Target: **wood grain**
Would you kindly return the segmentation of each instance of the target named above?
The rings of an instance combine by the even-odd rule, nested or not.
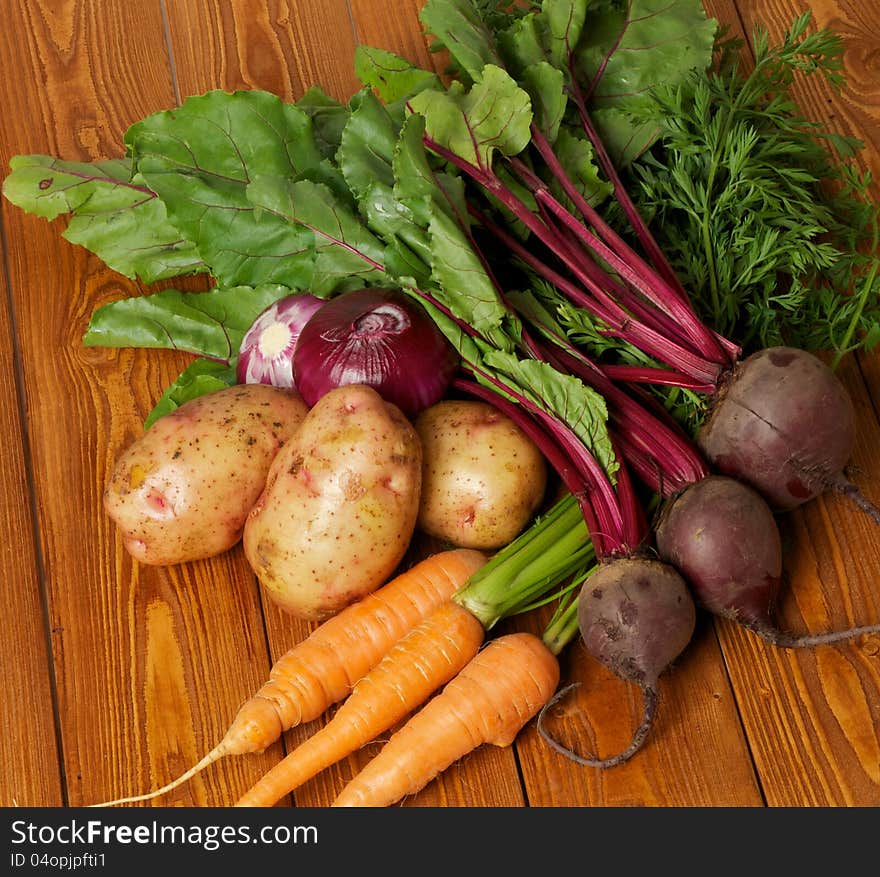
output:
[[[212,560],[166,568],[141,567],[130,559],[101,507],[101,494],[118,453],[141,433],[144,417],[189,359],[166,352],[85,348],[80,339],[96,306],[146,289],[111,272],[96,258],[62,240],[63,224],[30,217],[4,201],[0,206],[4,263],[0,364],[11,377],[0,392],[6,441],[0,454],[4,487],[0,596],[9,613],[0,652],[14,695],[3,699],[0,745],[0,804],[78,805],[148,790],[177,776],[219,740],[241,702],[264,681],[273,660],[311,629],[266,602],[238,547]],[[601,772],[574,765],[548,748],[531,722],[512,748],[483,747],[451,768],[403,806],[534,807],[692,806],[696,807],[877,806],[880,800],[880,636],[813,650],[779,650],[731,624],[701,616],[693,642],[663,679],[658,723],[642,753],[617,769]],[[0,38],[0,70],[10,82],[0,120],[0,159],[4,172],[13,154],[42,153],[86,161],[123,155],[122,136],[132,122],[207,89],[266,89],[292,101],[315,83],[342,101],[359,89],[352,64],[357,44],[376,45],[442,72],[445,56],[431,53],[417,20],[422,0],[381,3],[377,0],[149,0],[135,5],[121,0],[39,0],[9,5]],[[880,622],[880,546],[875,525],[841,496],[827,496],[779,519],[786,541],[786,588],[778,618],[791,629],[812,631]],[[813,76],[795,84],[804,111],[866,141],[861,165],[880,177],[879,7],[859,0],[817,0],[810,5],[817,25],[830,25],[845,36],[847,85],[839,95]],[[608,754],[626,745],[641,711],[640,692],[616,679],[574,644],[562,656],[563,678],[581,685],[547,716],[547,728],[578,752]],[[860,426],[850,474],[869,498],[880,503],[880,354],[847,359],[840,372],[855,401]],[[152,806],[227,805],[320,722],[293,729],[264,754],[223,761]],[[775,39],[807,5],[801,0],[706,0],[707,12],[746,35],[761,23]],[[375,742],[305,785],[283,804],[323,808],[379,745]],[[514,625],[539,630],[546,616],[535,612]],[[203,281],[189,279],[184,288],[203,288]]]
[[[729,683],[710,621],[702,617],[691,644],[661,679],[659,712],[648,740],[638,754],[620,766],[605,771],[579,766],[550,750],[532,725],[516,742],[531,806],[761,806],[761,791],[749,758],[748,745],[739,724],[735,698]],[[583,756],[607,757],[626,749],[643,714],[642,695],[636,686],[623,682],[591,657],[580,642],[575,642],[563,658],[563,683],[574,682],[580,686],[549,713],[542,726],[561,744]],[[719,774],[717,764],[725,764],[725,771]]]
[[[4,803],[22,806],[57,806],[65,802],[55,723],[53,696],[54,679],[49,659],[45,620],[43,616],[43,579],[33,523],[35,497],[27,468],[27,447],[23,408],[17,380],[5,380],[0,391],[0,419],[7,435],[0,451],[0,478],[4,487],[0,512],[6,534],[0,552],[0,600],[8,613],[3,635],[0,639],[0,661],[8,677],[8,696],[3,698],[0,707],[0,720],[4,729],[15,729],[15,733],[0,734],[0,763],[3,767],[2,799]],[[13,341],[13,308],[6,306],[0,318],[0,367],[5,375],[15,376],[18,368]],[[5,272],[0,286],[5,304],[10,305]]]
[[[721,623],[719,635],[757,769],[769,805],[807,806],[876,805],[880,800],[876,754],[880,696],[877,636],[812,650],[774,651],[755,637]],[[813,632],[879,623],[880,614],[875,585],[878,561],[876,525],[841,496],[827,495],[778,519],[786,541],[786,589],[779,610],[779,623],[795,631]],[[877,61],[876,25],[871,25],[863,3],[821,2],[810,4],[815,27],[829,26],[846,39],[845,65],[846,85],[839,94],[818,76],[798,76],[791,88],[804,114],[849,135],[859,137],[868,145],[860,162],[876,176],[878,121],[877,95],[866,84]],[[868,387],[858,361],[876,362],[877,357],[860,357],[843,363],[838,373],[852,396],[857,414],[857,439],[851,462],[854,480],[870,500],[880,500],[875,465],[879,418]],[[779,42],[795,17],[804,11],[803,4],[786,0],[759,0],[738,6],[743,36],[750,37],[758,27],[764,27],[772,44]]]
[[[426,37],[418,21],[419,13],[425,0],[404,0],[397,5],[398,13],[390,18],[385,7],[370,0],[350,0],[353,21],[358,44],[375,47],[393,52],[422,68],[435,70],[443,74],[447,61],[447,55],[429,50],[432,40]]]
[[[142,431],[143,419],[186,362],[182,356],[84,348],[80,340],[95,306],[138,290],[83,251],[59,241],[60,224],[50,225],[16,211],[7,218],[7,240],[16,242],[10,264],[10,284],[22,355],[22,379],[30,440],[28,465],[33,478],[43,562],[46,623],[50,634],[68,803],[89,803],[144,790],[169,779],[200,755],[204,741],[216,736],[244,696],[266,672],[268,661],[255,584],[236,552],[211,564],[153,570],[133,564],[101,509],[101,493],[117,454]],[[5,160],[14,153],[49,153],[82,160],[120,156],[125,127],[155,109],[174,103],[160,4],[97,3],[29,4],[16,11],[8,27],[20,36],[3,56],[13,69],[29,69],[1,123]],[[223,803],[259,773],[258,760],[245,780],[234,768],[209,785],[192,784],[183,794],[195,794],[197,803]]]
[[[311,0],[255,2],[251,0],[211,0],[195,3],[184,0],[169,0],[166,4],[170,42],[174,60],[179,99],[217,87],[232,91],[239,89],[266,89],[289,101],[297,99],[312,85],[320,84],[327,93],[339,100],[347,100],[358,86],[352,64],[355,38],[348,6],[344,0]]]

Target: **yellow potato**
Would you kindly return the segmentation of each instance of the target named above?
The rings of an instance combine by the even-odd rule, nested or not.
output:
[[[542,502],[547,482],[547,465],[539,449],[511,419],[486,402],[472,400],[444,400],[423,411],[414,421],[423,449],[423,475],[418,525],[423,532],[461,547],[495,549],[506,545],[525,528]]]
[[[304,420],[308,408],[297,392],[256,383],[220,389],[191,400],[158,420],[118,458],[104,493],[104,509],[120,530],[125,547],[141,564],[166,565],[210,557],[228,550],[240,540],[247,515],[263,489],[274,456]]]
[[[269,596],[285,611],[305,619],[322,620],[369,593],[387,581],[404,556],[415,528],[421,483],[421,448],[414,428],[397,407],[384,401],[373,388],[352,384],[329,391],[313,406],[295,437],[280,451],[270,470],[265,490],[246,521],[243,542],[246,557]]]

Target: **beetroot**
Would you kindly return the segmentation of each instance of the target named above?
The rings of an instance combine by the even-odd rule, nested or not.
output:
[[[717,471],[749,483],[760,492],[775,510],[789,510],[830,489],[847,495],[880,524],[880,511],[861,495],[843,474],[851,455],[855,431],[855,417],[851,397],[832,369],[811,353],[792,347],[776,347],[760,350],[738,364],[720,390],[711,413],[698,436],[698,444]]]
[[[714,614],[730,618],[750,627],[768,629],[771,625],[770,616],[780,587],[783,564],[781,540],[776,521],[768,505],[755,490],[729,477],[710,475],[683,490],[665,504],[655,528],[657,549],[661,558],[676,567],[689,582],[699,603]]]
[[[680,571],[692,588],[697,602],[714,614],[734,620],[778,646],[789,648],[815,646],[880,631],[880,625],[855,628],[815,635],[797,635],[781,630],[774,624],[773,615],[781,581],[783,562],[781,540],[775,518],[769,506],[753,488],[727,476],[711,475],[682,490],[666,502],[655,529],[656,545],[660,557]]]
[[[637,557],[623,557],[601,564],[583,585],[578,598],[578,623],[583,641],[590,654],[619,677],[641,687],[644,698],[644,716],[627,749],[607,758],[584,757],[561,745],[543,727],[543,714],[573,687],[562,688],[539,714],[537,725],[542,736],[556,751],[584,766],[607,768],[623,763],[641,748],[654,722],[659,699],[658,679],[689,643],[695,627],[696,610],[692,596],[680,575],[668,565],[653,559]]]

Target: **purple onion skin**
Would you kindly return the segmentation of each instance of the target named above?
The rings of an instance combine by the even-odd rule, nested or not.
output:
[[[263,311],[244,335],[240,346],[237,367],[237,381],[241,384],[266,384],[286,388],[296,388],[293,371],[293,353],[303,326],[326,301],[307,293],[297,293],[278,300]]]
[[[305,402],[311,407],[328,391],[340,386],[357,384],[370,386],[410,418],[443,398],[460,364],[457,353],[421,305],[407,294],[395,289],[364,288],[340,294],[326,302],[304,326],[294,352],[293,363],[295,383]]]

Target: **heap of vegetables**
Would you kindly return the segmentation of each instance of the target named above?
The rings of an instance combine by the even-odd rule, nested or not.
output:
[[[771,615],[783,565],[774,513],[832,488],[844,492],[880,521],[880,514],[842,474],[852,445],[852,406],[830,367],[797,345],[836,349],[838,357],[880,338],[876,250],[878,213],[867,197],[868,183],[821,143],[822,131],[799,118],[785,88],[795,68],[820,70],[838,85],[840,42],[829,32],[807,35],[808,15],[797,20],[778,50],[757,38],[755,71],[744,77],[697,0],[553,1],[513,6],[464,0],[427,0],[421,21],[452,60],[451,82],[378,49],[360,48],[356,63],[364,88],[343,105],[314,87],[293,105],[263,92],[210,92],[142,120],[125,133],[126,159],[89,165],[40,156],[17,157],[3,190],[9,199],[48,218],[71,213],[65,237],[90,248],[121,273],[150,282],[192,272],[208,274],[211,288],[198,294],[167,290],[107,304],[93,314],[85,344],[182,348],[197,356],[149,415],[150,432],[201,398],[244,381],[273,383],[303,396],[313,419],[284,444],[249,518],[255,530],[268,507],[274,516],[244,547],[262,581],[278,592],[302,560],[269,564],[280,532],[302,524],[288,483],[317,462],[336,421],[319,421],[324,405],[342,398],[337,414],[373,405],[382,417],[415,417],[450,392],[489,403],[535,444],[567,490],[562,501],[479,571],[470,570],[443,599],[444,624],[471,628],[470,645],[388,720],[384,731],[446,681],[452,699],[486,632],[500,619],[559,595],[559,607],[540,642],[527,641],[523,667],[547,666],[543,687],[516,704],[511,725],[472,737],[505,745],[534,714],[549,745],[588,765],[610,767],[631,757],[645,741],[657,710],[659,677],[692,638],[697,603],[785,646],[813,645],[880,629],[879,625],[801,638],[775,629]],[[559,745],[541,723],[558,681],[557,655],[579,632],[592,655],[644,691],[645,714],[627,750],[605,758],[583,757]],[[344,671],[336,701],[361,686],[378,692],[433,647],[427,609],[368,660]],[[378,763],[338,803],[391,802],[417,788],[381,789],[426,732],[406,728],[388,744],[391,767]],[[314,709],[284,719],[274,708],[244,729],[247,744],[221,743],[195,770],[226,753],[260,749]],[[272,803],[325,764],[317,738],[309,767],[282,765],[241,803]],[[411,504],[388,518],[400,537],[375,579],[389,577],[416,522]],[[422,464],[401,451],[410,431],[399,419],[373,436],[395,434],[392,458],[412,475]],[[799,429],[797,420],[834,402],[835,435]],[[352,590],[338,601],[296,608],[320,619],[366,595]],[[645,500],[664,504],[654,541]],[[844,182],[843,192],[822,195],[828,179]],[[464,752],[451,740],[440,750],[453,760]],[[854,152],[855,142],[828,137],[831,146]],[[784,164],[788,154],[801,155],[804,168]],[[812,331],[819,314],[829,331]],[[349,736],[341,749],[366,742]]]

